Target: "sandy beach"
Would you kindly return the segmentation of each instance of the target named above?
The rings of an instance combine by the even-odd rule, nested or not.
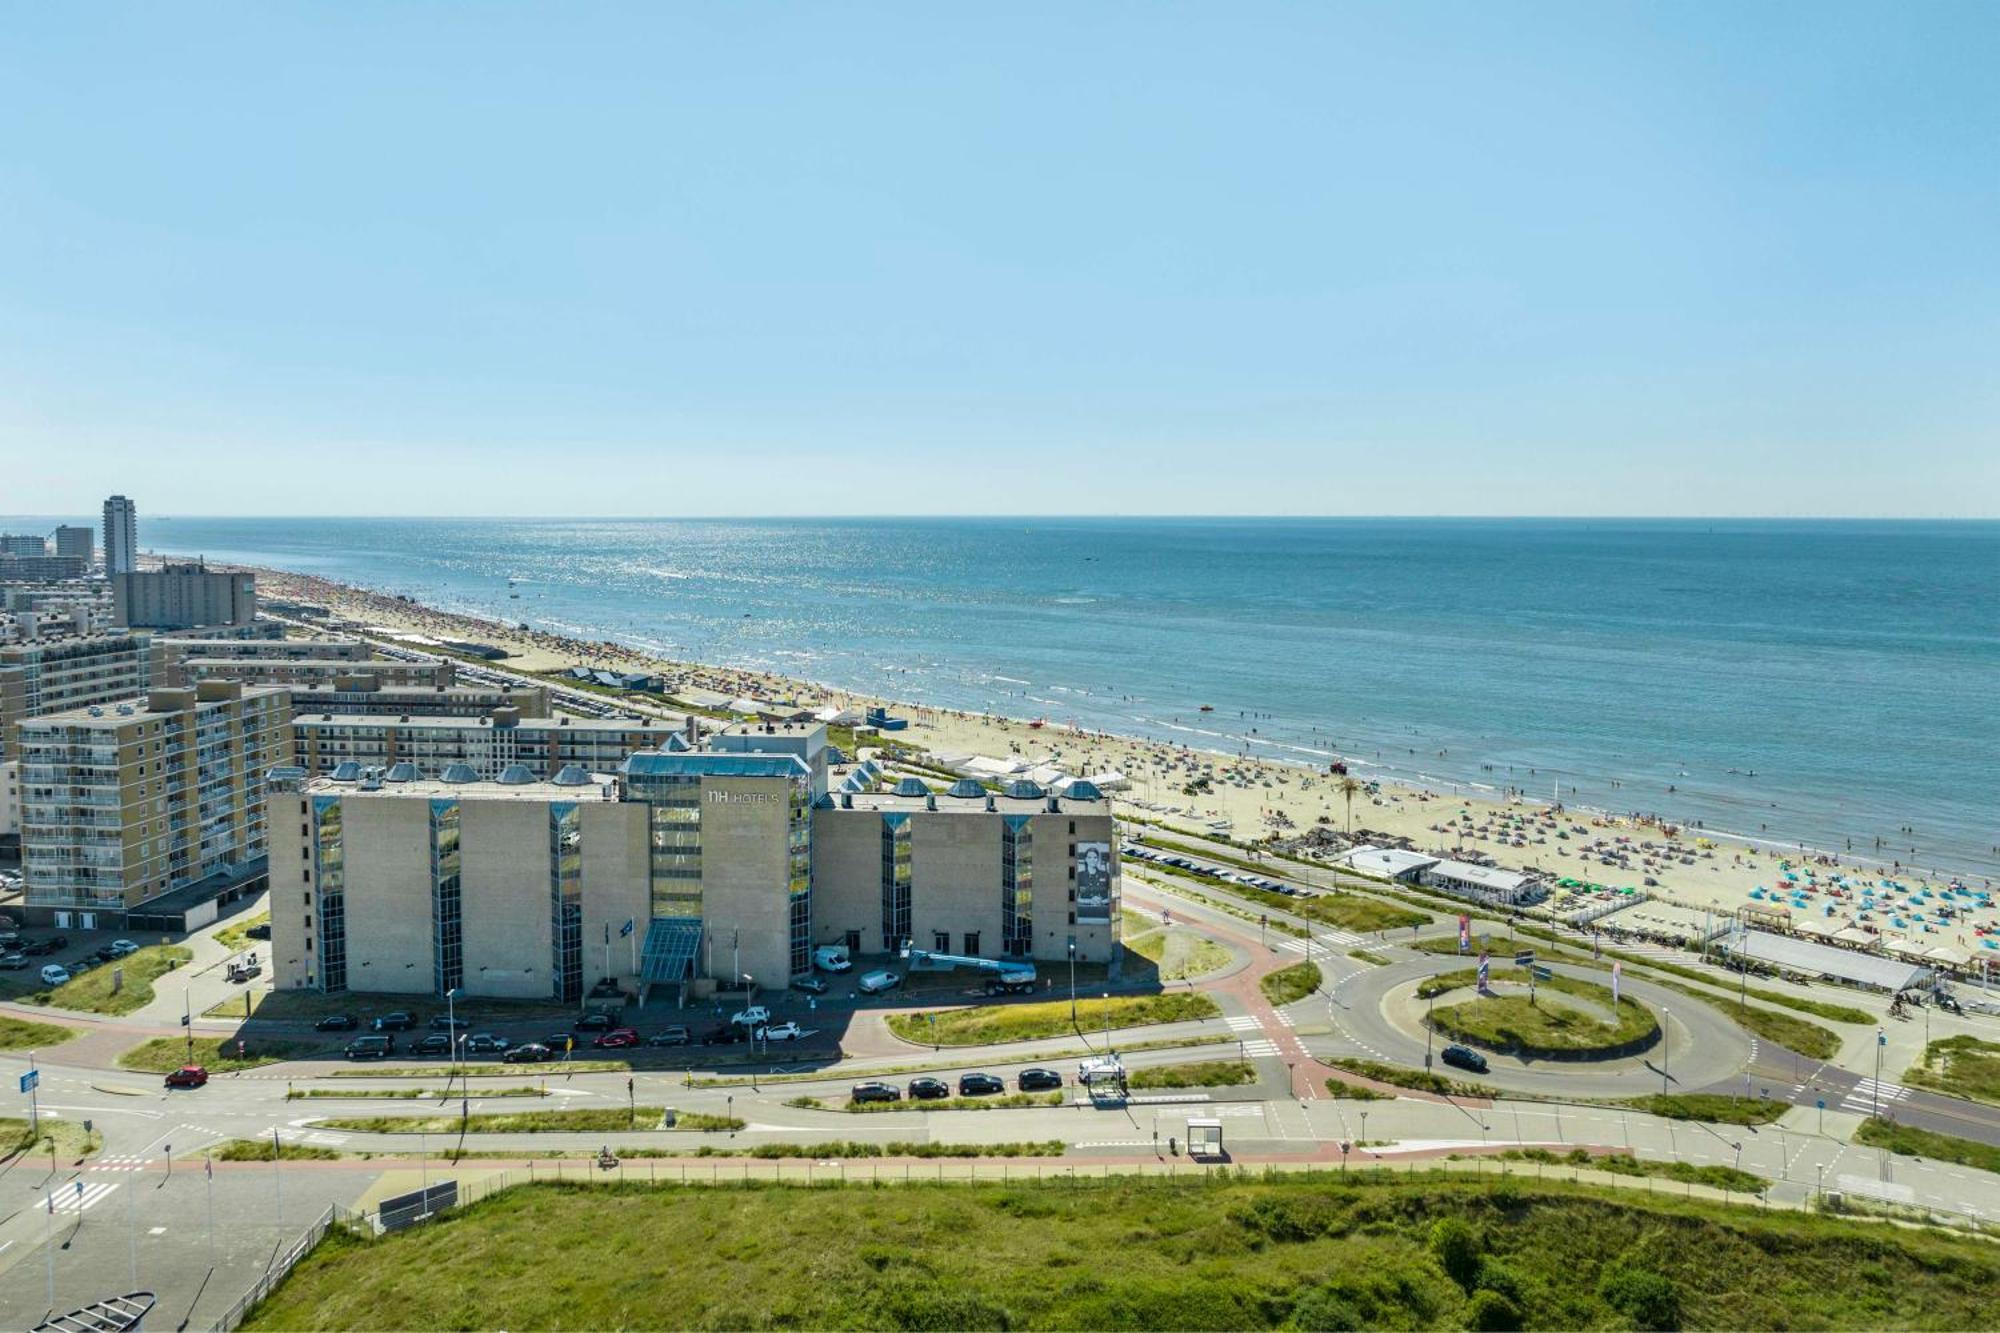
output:
[[[1194,832],[1223,827],[1238,841],[1299,837],[1312,829],[1385,835],[1430,854],[1461,855],[1616,889],[1633,888],[1696,912],[1784,902],[1792,911],[1836,926],[1855,925],[1981,951],[1986,925],[2000,933],[2000,918],[1989,908],[1907,920],[1898,912],[1869,912],[1859,901],[1858,885],[1889,898],[1922,904],[1957,881],[1971,897],[1992,884],[1892,862],[1873,865],[1851,856],[1755,846],[1627,815],[1577,808],[1558,810],[1521,796],[1502,801],[1383,782],[1348,798],[1327,770],[1175,744],[886,700],[766,672],[659,659],[614,642],[582,640],[455,613],[308,575],[258,568],[262,596],[323,606],[350,632],[354,627],[494,644],[510,654],[502,666],[525,673],[560,671],[580,664],[662,674],[683,697],[745,696],[857,708],[882,705],[911,724],[896,738],[933,752],[1020,758],[1082,776],[1116,769],[1130,784],[1115,796],[1125,813]]]

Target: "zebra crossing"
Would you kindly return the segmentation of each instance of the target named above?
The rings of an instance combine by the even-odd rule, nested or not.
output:
[[[117,1182],[78,1180],[72,1184],[55,1187],[52,1211],[57,1214],[81,1214],[105,1199],[119,1187]]]
[[[1292,1016],[1288,1011],[1280,1009],[1275,1011],[1278,1022],[1285,1027],[1295,1027],[1295,1022]]]
[[[150,1159],[140,1155],[127,1154],[106,1156],[88,1163],[86,1169],[94,1171],[134,1172],[142,1170],[150,1163]]]
[[[1312,939],[1315,954],[1336,950],[1342,950],[1364,943],[1364,937],[1350,932],[1334,930],[1316,934]],[[1277,942],[1280,949],[1302,954],[1306,952],[1308,941],[1304,938],[1288,936]]]
[[[1874,1114],[1878,1106],[1889,1106],[1906,1098],[1909,1092],[1908,1087],[1885,1080],[1879,1081],[1864,1077],[1847,1093],[1841,1104],[1841,1109],[1846,1112],[1864,1115]]]
[[[1273,1057],[1279,1055],[1279,1048],[1276,1042],[1267,1038],[1259,1038],[1241,1041],[1242,1053],[1247,1057]]]
[[[1236,1032],[1261,1031],[1259,1021],[1255,1017],[1247,1015],[1229,1015],[1224,1018],[1225,1023],[1231,1031]]]

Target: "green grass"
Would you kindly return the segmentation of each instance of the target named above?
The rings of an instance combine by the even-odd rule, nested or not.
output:
[[[299,1043],[259,1038],[245,1040],[245,1053],[240,1059],[236,1054],[237,1038],[197,1037],[193,1043],[193,1062],[205,1066],[212,1075],[256,1068],[298,1057],[312,1049]],[[141,1072],[164,1073],[180,1068],[187,1061],[187,1040],[182,1037],[155,1037],[117,1056],[118,1067]]]
[[[61,1025],[37,1022],[0,1014],[0,1050],[38,1050],[59,1045],[77,1035],[77,1030]]]
[[[102,1145],[102,1134],[94,1128],[86,1131],[80,1120],[44,1115],[41,1120],[39,1135],[30,1133],[28,1118],[0,1117],[0,1161],[21,1154],[48,1157],[52,1145],[58,1162],[71,1163],[95,1153]]]
[[[2000,1044],[1969,1036],[1955,1036],[1928,1043],[1920,1062],[1905,1071],[1902,1082],[1960,1098],[2000,1105]]]
[[[1129,1072],[1127,1084],[1130,1089],[1144,1089],[1239,1086],[1255,1082],[1257,1073],[1252,1065],[1242,1060],[1223,1060],[1140,1067]]]
[[[981,1111],[1021,1109],[1062,1105],[1066,1098],[1064,1091],[1051,1091],[1003,1094],[974,1097],[953,1097],[926,1101],[907,1098],[896,1102],[855,1103],[851,1099],[835,1105],[810,1097],[791,1098],[785,1105],[807,1109],[834,1110],[852,1114],[867,1114],[938,1111]]]
[[[233,922],[219,930],[214,937],[219,944],[233,952],[238,952],[266,941],[253,941],[248,932],[252,927],[270,924],[270,913],[266,911],[255,916]]]
[[[904,1040],[924,1045],[969,1046],[1045,1038],[1163,1023],[1199,1020],[1216,1017],[1220,1012],[1214,1001],[1203,994],[1182,994],[1079,999],[1073,1025],[1069,1000],[976,1006],[942,1011],[896,1013],[885,1020],[891,1032]]]
[[[1387,966],[1391,964],[1390,959],[1370,950],[1356,948],[1348,951],[1348,956],[1372,966]]]
[[[1572,1054],[1626,1049],[1659,1031],[1658,1021],[1649,1009],[1628,995],[1618,999],[1615,1011],[1610,988],[1558,973],[1536,984],[1537,998],[1533,1003],[1523,989],[1530,977],[1525,968],[1494,967],[1489,970],[1492,981],[1513,983],[1509,993],[1476,997],[1433,1009],[1428,1021],[1438,1031],[1456,1039],[1493,1049],[1528,1054]],[[1463,969],[1426,979],[1416,991],[1420,997],[1446,993],[1476,984],[1477,969]],[[1615,1022],[1606,1022],[1594,1012],[1565,1003],[1564,996],[1573,996],[1615,1016]]]
[[[1158,873],[1205,885],[1272,911],[1285,913],[1341,929],[1363,933],[1429,924],[1430,916],[1372,898],[1335,890],[1321,890],[1310,896],[1289,896],[1223,879],[1213,875],[1150,862],[1139,863],[1146,873]]]
[[[233,1161],[307,1160],[335,1160],[342,1155],[338,1152],[329,1148],[297,1144],[283,1144],[275,1154],[272,1142],[265,1139],[253,1140],[235,1139],[208,1151],[216,1160]]]
[[[745,1148],[722,1148],[705,1144],[689,1156],[700,1157],[743,1157],[760,1159],[825,1158],[841,1159],[896,1158],[942,1159],[1061,1157],[1068,1146],[1061,1140],[964,1144],[892,1141],[887,1143],[843,1141],[814,1144],[784,1143],[763,1144]]]
[[[1160,927],[1157,922],[1127,909],[1123,944],[1129,951],[1153,964],[1158,979],[1164,982],[1182,981],[1217,971],[1231,963],[1233,955],[1226,946],[1184,927]]]
[[[1337,1079],[1326,1079],[1325,1085],[1330,1097],[1335,1100],[1374,1101],[1384,1101],[1395,1100],[1394,1095],[1361,1085],[1353,1084]]]
[[[1452,1079],[1427,1071],[1353,1057],[1338,1057],[1325,1062],[1332,1067],[1383,1083],[1444,1096],[1475,1097],[1485,1098],[1494,1094],[1492,1089],[1472,1083]]]
[[[664,1188],[593,1181],[516,1187],[427,1224],[375,1239],[336,1228],[247,1319],[246,1329],[653,1328],[1087,1329],[1414,1328],[1991,1328],[2000,1252],[1977,1237],[1515,1176],[1503,1182],[1372,1171],[1279,1178],[1066,1180],[1048,1182],[833,1187],[802,1194],[789,1187]]]
[[[1650,1094],[1627,1099],[1619,1104],[1653,1115],[1680,1120],[1747,1125],[1773,1123],[1790,1109],[1790,1104],[1773,1099],[1698,1093]]]
[[[1498,1154],[1500,1160],[1527,1161],[1600,1170],[1627,1176],[1663,1178],[1735,1192],[1762,1195],[1771,1183],[1764,1178],[1734,1167],[1637,1158],[1628,1154],[1614,1154],[1595,1157],[1581,1148],[1560,1155],[1545,1148],[1508,1149]]]
[[[419,1117],[381,1116],[332,1118],[311,1122],[314,1128],[369,1133],[513,1133],[622,1131],[635,1128],[645,1130],[660,1129],[664,1108],[652,1105],[633,1108],[615,1107],[493,1113],[465,1116],[450,1114]],[[684,1131],[740,1130],[746,1123],[739,1118],[692,1112],[679,1112],[673,1129]]]
[[[1770,1010],[1718,1001],[1711,997],[1699,996],[1715,1006],[1725,1015],[1758,1037],[1778,1043],[1808,1058],[1830,1060],[1839,1054],[1841,1039],[1833,1031],[1802,1019]]]
[[[72,1011],[120,1015],[142,1008],[154,999],[153,981],[189,961],[193,952],[182,945],[149,945],[119,961],[98,966],[49,991],[35,993],[33,1002]],[[122,970],[122,986],[113,992],[114,974]]]
[[[1886,1149],[1897,1154],[1950,1162],[1992,1172],[2000,1172],[2000,1146],[1993,1145],[1913,1127],[1877,1117],[1869,1117],[1858,1126],[1852,1140],[1857,1143]]]
[[[1263,996],[1273,1005],[1281,1007],[1305,998],[1317,991],[1321,984],[1322,976],[1319,966],[1311,962],[1302,962],[1267,974],[1258,980]]]

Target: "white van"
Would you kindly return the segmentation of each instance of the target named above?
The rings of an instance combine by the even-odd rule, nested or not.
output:
[[[814,965],[821,970],[831,973],[842,973],[848,971],[852,965],[848,950],[845,945],[828,945],[815,948],[813,956]]]
[[[887,970],[877,970],[862,976],[858,984],[860,991],[865,994],[877,994],[892,988],[899,983],[900,978],[897,973]]]
[[[60,986],[71,980],[70,974],[66,968],[57,964],[48,964],[41,969],[40,978],[44,986]]]

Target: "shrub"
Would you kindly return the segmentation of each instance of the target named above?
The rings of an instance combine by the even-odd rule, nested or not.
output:
[[[1598,1294],[1609,1305],[1642,1330],[1676,1330],[1680,1324],[1680,1306],[1678,1289],[1670,1279],[1654,1270],[1623,1262],[1608,1267],[1599,1279]]]
[[[1466,1317],[1468,1329],[1487,1331],[1491,1333],[1513,1333],[1523,1327],[1523,1313],[1515,1302],[1499,1292],[1482,1288],[1474,1293]]]
[[[1478,1279],[1480,1267],[1480,1246],[1478,1238],[1468,1223],[1457,1217],[1439,1218],[1432,1226],[1428,1238],[1429,1248],[1447,1274],[1465,1290],[1470,1291]]]
[[[1293,1327],[1318,1333],[1358,1333],[1368,1327],[1368,1323],[1345,1293],[1326,1287],[1309,1289],[1295,1304],[1291,1322]]]

